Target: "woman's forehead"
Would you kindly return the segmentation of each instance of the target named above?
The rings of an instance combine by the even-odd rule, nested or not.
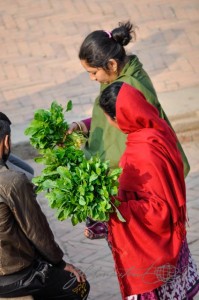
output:
[[[86,70],[88,72],[95,72],[100,69],[103,69],[100,67],[93,67],[88,64],[85,60],[81,60],[82,67],[83,66]]]

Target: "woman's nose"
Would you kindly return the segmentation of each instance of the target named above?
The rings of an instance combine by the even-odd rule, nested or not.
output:
[[[90,80],[95,81],[96,80],[96,76],[93,74],[89,74],[90,76]]]

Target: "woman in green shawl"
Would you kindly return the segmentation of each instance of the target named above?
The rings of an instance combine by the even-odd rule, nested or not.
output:
[[[124,48],[130,41],[136,38],[135,27],[129,22],[124,23],[119,23],[119,26],[111,31],[98,30],[91,33],[86,37],[81,46],[79,52],[79,58],[84,69],[89,73],[90,79],[100,82],[100,93],[110,84],[115,81],[120,81],[125,82],[131,85],[141,92],[145,96],[146,100],[157,108],[160,114],[161,118],[165,119],[171,127],[171,125],[159,102],[153,85],[148,75],[143,68],[137,56],[133,55],[128,56]],[[99,106],[99,95],[95,101],[93,109],[92,118],[72,123],[69,133],[75,130],[81,130],[86,133],[89,133],[89,137],[84,149],[85,153],[88,158],[93,155],[98,154],[102,160],[109,160],[111,169],[118,167],[118,163],[125,146],[126,136],[115,128],[110,126],[105,117],[102,110]],[[94,223],[89,219],[85,233],[88,238],[98,238],[103,237],[106,229],[100,222]],[[179,142],[178,146],[181,152],[184,164],[184,174],[187,175],[190,169],[188,161]]]

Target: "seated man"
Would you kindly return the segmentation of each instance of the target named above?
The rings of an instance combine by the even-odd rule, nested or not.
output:
[[[63,252],[55,241],[54,237],[46,218],[36,200],[33,186],[23,173],[8,169],[6,162],[9,156],[10,150],[10,121],[4,113],[0,113],[0,242],[0,297],[17,297],[31,295],[36,299],[59,299],[78,300],[87,299],[89,291],[89,285],[84,274],[78,269],[63,260]]]

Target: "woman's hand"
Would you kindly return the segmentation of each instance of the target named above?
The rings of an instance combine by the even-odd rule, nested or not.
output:
[[[84,122],[83,121],[79,121],[77,122],[73,122],[70,126],[67,132],[67,134],[71,134],[72,132],[77,131],[81,132],[86,135],[87,133],[88,135],[88,130]]]
[[[69,272],[70,272],[75,275],[78,282],[85,282],[86,280],[86,275],[79,269],[72,265],[73,264],[66,263],[66,265],[64,269],[65,270]]]
[[[75,131],[78,131],[79,129],[78,123],[74,122],[71,124],[70,125],[70,126],[67,132],[67,134],[70,134]]]
[[[88,130],[84,122],[82,121],[78,121],[80,122],[73,122],[71,123],[69,128],[65,133],[61,144],[60,142],[58,145],[59,147],[63,147],[64,145],[64,141],[66,140],[67,136],[68,135],[72,134],[74,132],[78,132],[85,136],[85,138],[88,133]]]

